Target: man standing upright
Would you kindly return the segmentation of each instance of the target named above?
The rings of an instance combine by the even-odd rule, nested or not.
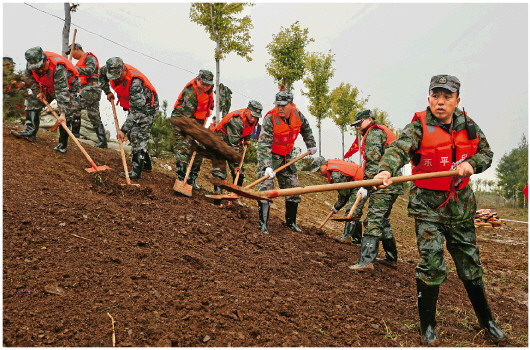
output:
[[[99,83],[99,62],[96,56],[90,52],[84,52],[82,47],[79,43],[75,43],[71,56],[77,60],[76,66],[79,76],[81,86],[81,90],[79,95],[80,99],[80,109],[87,111],[88,117],[92,124],[99,141],[93,145],[96,147],[103,148],[107,148],[107,141],[104,127],[100,115],[99,104],[101,97],[101,87]],[[71,50],[71,44],[69,50],[64,54],[69,55]]]
[[[171,116],[173,118],[187,117],[192,119],[198,124],[203,126],[210,115],[214,105],[213,86],[213,73],[207,70],[200,70],[198,76],[186,84],[176,101]],[[176,146],[176,174],[179,180],[183,181],[185,177],[187,167],[194,149],[193,144],[193,138],[182,133],[179,129],[175,127],[174,131]],[[200,189],[196,182],[200,169],[203,160],[203,156],[197,152],[187,182],[196,190]]]
[[[110,90],[110,86],[117,93],[118,103],[128,113],[126,119],[117,135],[118,140],[124,141],[126,136],[130,140],[132,148],[132,171],[129,172],[129,178],[134,179],[141,179],[141,174],[143,170],[149,171],[152,169],[151,160],[148,150],[148,142],[150,133],[150,129],[159,106],[158,96],[156,90],[147,77],[136,68],[128,64],[125,64],[121,58],[117,57],[112,57],[107,60],[105,65],[100,69],[100,81],[101,87],[110,102],[114,104],[115,96]]]
[[[294,158],[292,151],[297,138],[300,133],[308,149],[313,156],[317,151],[316,143],[309,123],[293,102],[293,93],[286,91],[279,91],[275,97],[275,107],[265,115],[262,125],[262,129],[257,146],[258,168],[260,178],[268,174],[268,179],[260,183],[258,191],[272,190],[274,186],[273,178],[277,175],[280,188],[291,188],[299,186],[296,164],[291,165],[277,174],[272,171]],[[293,231],[302,232],[296,223],[297,209],[301,199],[299,195],[286,196],[285,204],[286,208],[285,217],[285,225]],[[270,202],[261,199],[258,203],[259,209],[259,230],[265,234],[269,233],[267,226],[270,208]]]

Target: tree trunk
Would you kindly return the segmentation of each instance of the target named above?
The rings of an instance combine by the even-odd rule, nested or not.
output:
[[[68,49],[71,20],[71,7],[69,3],[64,3],[65,19],[65,20],[62,33],[62,56],[67,57],[65,53]]]
[[[216,42],[216,71],[215,92],[215,114],[217,122],[221,121],[220,120],[219,114],[220,110],[220,98],[219,100],[220,93],[219,89],[220,79],[220,60],[217,58],[220,51],[220,45],[219,36]]]
[[[321,156],[321,119],[318,119],[318,123],[317,123],[319,135],[319,139],[318,146],[319,156]]]
[[[342,160],[346,159],[344,157],[345,152],[344,143],[344,131],[345,130],[341,129],[342,143]]]

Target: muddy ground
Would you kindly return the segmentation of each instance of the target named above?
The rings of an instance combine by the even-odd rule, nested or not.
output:
[[[3,125],[3,346],[31,347],[112,346],[114,337],[116,346],[248,347],[252,346],[333,347],[420,347],[414,276],[417,254],[412,220],[406,216],[406,195],[397,201],[391,216],[400,256],[397,270],[377,264],[373,274],[357,274],[346,267],[357,261],[359,246],[337,241],[343,225],[331,221],[322,231],[316,228],[329,211],[337,194],[330,192],[306,195],[300,206],[299,223],[305,233],[297,235],[282,226],[283,200],[276,198],[269,226],[270,236],[257,232],[257,214],[254,201],[242,200],[248,207],[233,204],[220,208],[204,197],[212,188],[205,178],[210,163],[206,162],[199,181],[206,190],[195,191],[192,198],[175,195],[171,189],[175,178],[171,171],[163,170],[161,164],[173,165],[173,159],[155,160],[154,172],[144,173],[140,188],[121,186],[125,181],[118,175],[122,168],[119,153],[113,150],[100,150],[84,144],[97,165],[109,165],[114,170],[91,174],[83,170],[90,165],[72,142],[66,154],[54,153],[57,135],[40,130],[36,143],[17,139],[8,133],[15,125]],[[513,223],[502,229],[479,229],[478,240],[485,272],[486,289],[495,318],[509,339],[499,345],[479,330],[471,305],[448,257],[449,276],[441,288],[438,306],[438,329],[441,346],[528,346],[528,230],[526,225]],[[323,183],[315,174],[300,173],[302,184]],[[250,181],[256,176],[249,171]]]

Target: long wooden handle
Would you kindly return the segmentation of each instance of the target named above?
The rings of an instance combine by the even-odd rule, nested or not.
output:
[[[320,225],[318,228],[320,229],[324,226],[334,213],[334,211],[331,211],[325,219]]]
[[[132,184],[131,183],[128,172],[128,169],[126,160],[125,153],[122,141],[118,139],[122,161],[122,162],[124,169],[127,186],[128,185]],[[116,128],[116,132],[118,133],[120,132],[119,123],[118,121],[116,109],[114,104],[113,101],[110,101],[112,107],[114,119],[115,126]]]
[[[238,170],[236,176],[234,180],[234,184],[238,185],[237,184],[241,171],[241,168],[243,164],[245,156],[247,150],[247,146],[245,145],[244,144],[243,154],[242,152],[241,160],[239,164],[239,172]]]
[[[67,126],[65,122],[63,121],[62,120],[61,125],[66,132],[67,132],[69,136],[75,143],[79,149],[89,162],[95,170],[96,168],[97,170],[97,166],[95,163],[89,155],[81,145],[80,143]],[[57,120],[59,121],[61,119],[45,99],[41,99],[41,100],[48,108],[52,113]]]
[[[351,219],[353,216],[354,212],[356,209],[362,198],[362,194],[357,194],[356,200],[355,201],[346,218],[349,219]]]
[[[283,165],[274,170],[275,173],[281,171],[294,163],[312,153],[310,152],[312,151],[307,151],[307,152],[295,158]],[[261,178],[244,187],[245,189],[249,189],[262,182],[269,178],[269,175],[266,175]]]
[[[196,156],[197,152],[198,151],[194,151],[190,160],[187,167],[185,176],[183,182],[186,183],[190,174],[192,166]],[[206,122],[208,118],[207,117],[204,119],[203,126],[204,128],[206,124]]]
[[[73,52],[76,38],[77,29],[74,29],[73,39],[71,45],[69,57],[70,62],[72,59]]]
[[[318,185],[285,189],[262,191],[258,193],[269,198],[273,198],[281,196],[287,196],[318,192],[337,190],[348,189],[363,187],[378,186],[383,184],[383,179],[372,179],[370,180],[352,181],[352,182]],[[451,171],[446,171],[412,175],[405,176],[391,177],[390,179],[395,183],[405,182],[409,181],[442,177],[453,176],[458,176],[458,170],[453,170]]]

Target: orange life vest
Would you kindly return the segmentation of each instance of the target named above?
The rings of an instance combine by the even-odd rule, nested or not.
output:
[[[467,129],[463,129],[459,131],[453,131],[449,133],[439,126],[427,125],[426,120],[426,111],[415,113],[412,121],[420,120],[423,128],[423,135],[420,147],[417,152],[420,156],[419,161],[412,166],[412,174],[418,174],[450,170],[454,162],[462,161],[475,154],[478,148],[479,139],[478,135],[474,140],[469,140]],[[460,183],[453,190],[451,187],[453,177],[441,177],[414,181],[416,186],[421,188],[444,191],[459,190],[465,187],[469,183],[469,178],[462,178]]]
[[[363,161],[363,163],[366,163],[366,139],[370,130],[374,128],[377,128],[385,132],[387,138],[384,144],[384,145],[388,145],[392,143],[392,142],[396,140],[396,136],[395,135],[389,128],[382,124],[374,124],[369,127],[364,134],[363,137],[361,144],[361,154]]]
[[[251,134],[257,124],[257,120],[255,124],[250,124],[248,120],[245,111],[247,110],[246,108],[231,112],[224,116],[223,118],[216,127],[215,130],[223,133],[228,136],[238,136],[236,135],[228,135],[226,128],[226,124],[234,117],[239,117],[242,119],[243,129],[242,134],[239,136],[241,139]]]
[[[174,105],[174,110],[178,107],[182,107],[183,98],[182,94],[185,89],[191,86],[196,94],[197,102],[197,106],[195,111],[193,115],[196,119],[203,120],[207,119],[210,115],[214,103],[213,90],[212,88],[208,93],[201,91],[198,87],[196,78],[193,78],[184,88],[181,92]]]
[[[49,93],[54,93],[55,91],[54,75],[58,64],[64,65],[67,71],[71,73],[68,79],[68,87],[71,88],[74,80],[79,74],[76,69],[72,62],[62,56],[52,52],[44,51],[44,53],[48,58],[49,64],[49,68],[47,72],[42,76],[38,75],[34,70],[31,71],[34,78],[40,85],[41,91]]]
[[[127,73],[124,80],[121,84],[117,85],[114,80],[110,80],[110,84],[115,91],[118,97],[118,104],[125,109],[130,109],[130,87],[133,78],[137,78],[141,79],[144,84],[151,92],[151,102],[150,104],[152,108],[155,103],[155,98],[156,90],[145,75],[142,74],[139,70],[132,66],[127,64],[123,64],[127,69]]]
[[[353,162],[336,159],[328,160],[327,165],[326,175],[329,183],[331,182],[331,174],[333,171],[337,171],[349,177],[352,177],[356,181],[364,179],[364,168],[357,164]]]
[[[84,53],[83,55],[78,61],[75,66],[81,68],[86,68],[86,58],[90,55],[95,58],[96,62],[96,72],[93,74],[89,75],[85,75],[79,74],[80,81],[82,86],[85,85],[90,82],[98,82],[99,80],[99,74],[98,74],[100,66],[99,67],[99,62],[96,56],[89,52],[88,53]]]
[[[292,151],[295,142],[300,132],[302,124],[302,119],[298,110],[294,104],[289,117],[290,124],[286,123],[283,118],[279,116],[278,109],[276,106],[266,114],[271,114],[271,118],[273,125],[273,132],[272,153],[283,155],[287,155]]]

